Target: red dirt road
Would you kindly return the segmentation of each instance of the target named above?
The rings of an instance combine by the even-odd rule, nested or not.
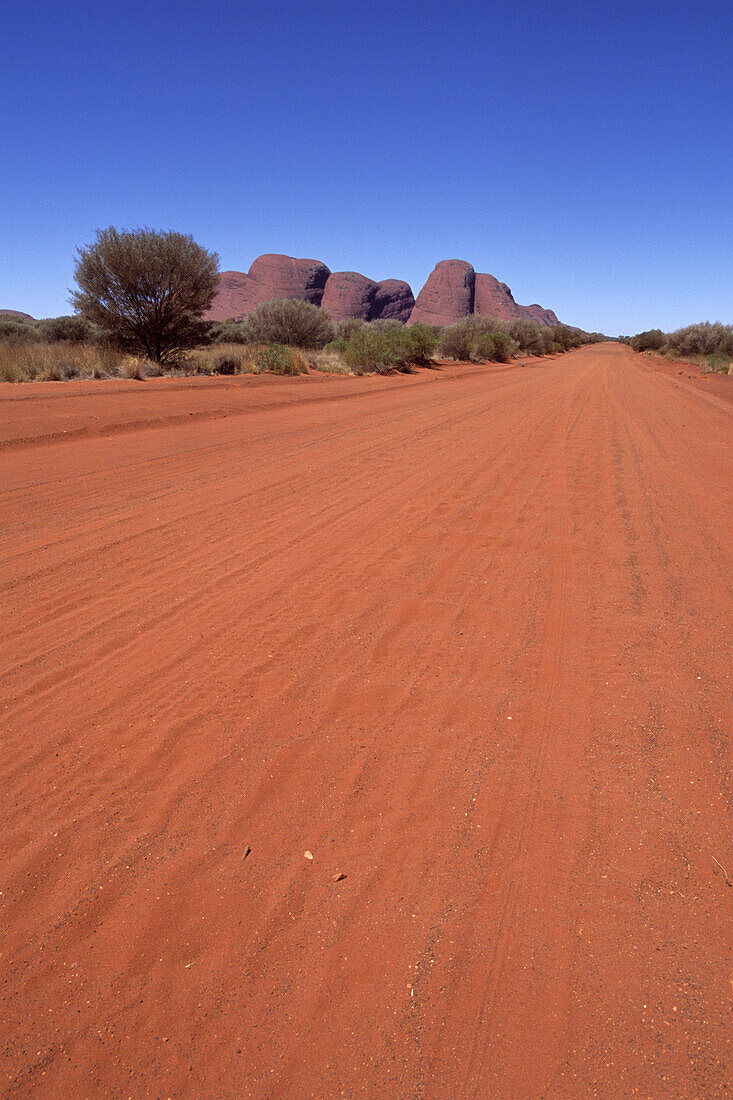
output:
[[[264,379],[0,387],[0,794],[0,1095],[9,1097],[512,1098],[723,1097],[730,1083],[733,893],[715,859],[733,876],[731,829],[731,384],[677,375],[619,345],[601,345],[531,366],[452,367],[398,379]]]

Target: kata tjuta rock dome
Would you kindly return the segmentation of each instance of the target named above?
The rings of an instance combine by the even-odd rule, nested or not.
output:
[[[299,298],[327,310],[334,321],[355,317],[366,321],[388,319],[410,324],[418,321],[439,326],[449,325],[473,314],[505,320],[527,319],[541,325],[553,325],[559,323],[554,313],[538,305],[522,306],[515,302],[510,288],[492,275],[477,273],[469,262],[456,259],[439,261],[415,301],[410,284],[398,279],[374,280],[353,271],[332,272],[324,263],[313,259],[301,259],[279,254],[264,254],[253,262],[248,272],[227,271],[222,274],[219,291],[207,315],[208,319],[217,321],[245,317],[258,303],[283,298]]]

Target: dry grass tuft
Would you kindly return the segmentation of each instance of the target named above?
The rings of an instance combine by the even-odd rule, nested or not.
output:
[[[96,345],[61,342],[52,344],[28,342],[1,342],[0,347],[0,381],[18,382],[27,381],[63,381],[78,378],[86,379],[116,377],[122,374],[127,356],[112,349]]]
[[[308,357],[309,365],[311,369],[320,372],[349,375],[353,375],[353,371],[348,367],[340,353],[329,349],[325,349],[321,351],[312,353]]]
[[[259,372],[253,356],[253,349],[240,343],[221,343],[210,346],[193,349],[188,354],[186,360],[182,365],[186,373],[207,375],[222,374],[255,374]]]

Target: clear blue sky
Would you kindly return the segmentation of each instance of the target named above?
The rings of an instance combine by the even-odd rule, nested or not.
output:
[[[352,269],[374,278],[405,277],[417,292],[438,259],[460,257],[508,282],[520,303],[541,302],[570,323],[615,334],[709,319],[733,322],[733,3],[729,0],[558,0],[436,2],[225,0],[210,5],[182,0],[101,0],[84,3],[40,1],[29,5],[5,3],[2,21],[0,212],[0,306],[46,316],[67,312],[75,249],[105,225],[183,230],[220,255],[223,269],[246,270],[257,254],[268,251],[320,258],[333,270]]]

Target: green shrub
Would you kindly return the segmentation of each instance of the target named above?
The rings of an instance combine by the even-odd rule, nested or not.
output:
[[[247,335],[245,327],[243,323],[234,321],[226,321],[213,324],[209,327],[207,335],[207,342],[213,344],[243,344],[247,343]]]
[[[428,363],[435,353],[438,341],[438,332],[437,327],[417,322],[405,330],[409,338],[413,361],[417,363]]]
[[[85,343],[90,343],[99,337],[99,329],[88,320],[78,315],[72,315],[45,319],[37,322],[37,330],[41,338],[48,343],[64,342]]]
[[[365,324],[352,335],[342,353],[345,363],[357,374],[372,373],[383,373],[393,368],[396,361],[394,344],[387,331],[372,324]]]
[[[356,318],[346,318],[334,323],[334,340],[347,342],[365,323],[362,319]]]
[[[705,322],[688,326],[667,335],[666,340],[667,346],[676,354],[681,357],[709,356],[718,353],[733,357],[733,326],[716,323]]]
[[[516,347],[509,334],[499,331],[489,333],[479,334],[475,337],[475,355],[480,358],[502,363],[509,362]]]
[[[666,342],[666,338],[663,332],[658,329],[653,329],[637,334],[631,341],[631,345],[633,349],[640,352],[647,351],[660,351]]]
[[[475,352],[475,335],[469,326],[459,322],[442,330],[438,339],[438,348],[442,356],[459,361],[470,361]]]
[[[501,322],[488,318],[472,316],[463,319],[452,326],[443,329],[440,334],[438,344],[441,354],[454,360],[475,362],[488,360],[502,362],[507,362],[517,349],[517,344],[507,332],[500,328]]]
[[[545,355],[551,342],[549,336],[544,336],[549,330],[527,320],[515,320],[508,323],[507,328],[508,335],[514,340],[519,353],[525,355]]]
[[[276,344],[302,348],[322,348],[334,338],[334,331],[328,313],[310,303],[297,299],[282,299],[259,304],[248,315],[242,326],[248,342],[263,345]]]
[[[365,323],[355,330],[347,341],[334,341],[328,345],[328,349],[341,355],[348,367],[356,373],[383,373],[390,370],[410,371],[414,365],[427,363],[436,349],[436,331],[430,326],[418,324],[408,328],[396,321],[387,320]]]
[[[5,319],[0,316],[0,341],[5,342],[35,341],[39,338],[34,323],[11,319]]]
[[[707,370],[718,373],[729,374],[733,360],[731,357],[720,352],[717,352],[707,357],[706,366]]]
[[[295,347],[276,343],[272,343],[253,349],[254,364],[259,371],[293,376],[306,373],[308,369],[308,363],[301,350]]]

